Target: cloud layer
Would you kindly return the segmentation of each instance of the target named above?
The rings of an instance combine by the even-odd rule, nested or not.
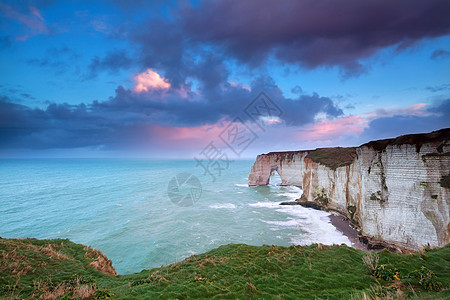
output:
[[[192,62],[192,50],[197,49],[196,53],[201,55],[197,48],[212,49],[216,53],[235,59],[242,63],[252,67],[260,66],[270,57],[274,57],[283,63],[296,64],[311,69],[323,66],[327,67],[338,66],[348,75],[357,75],[365,70],[360,61],[371,56],[381,49],[393,46],[399,51],[409,48],[421,40],[450,34],[450,21],[448,17],[450,6],[449,1],[435,0],[426,1],[410,0],[401,0],[397,1],[381,0],[358,1],[350,0],[337,1],[329,0],[278,1],[274,0],[248,1],[228,0],[202,1],[197,5],[183,7],[175,15],[174,21],[168,22],[153,19],[140,29],[135,28],[132,38],[142,46],[142,55],[147,67],[170,66],[174,63],[180,67],[188,68]],[[441,50],[432,56],[436,57],[446,52]],[[179,80],[173,73],[173,80]]]
[[[183,147],[187,149],[200,149],[209,140],[216,139],[221,131],[237,116],[250,125],[252,121],[243,111],[251,93],[246,89],[230,87],[229,94],[234,101],[208,103],[183,100],[178,97],[172,98],[152,93],[153,98],[145,98],[131,90],[120,88],[116,91],[116,96],[107,101],[76,105],[60,104],[50,104],[44,109],[38,109],[15,103],[4,97],[0,101],[0,148],[5,149],[21,148],[26,149],[71,148],[85,147],[107,149],[119,149],[163,147]],[[377,110],[365,116],[346,116],[327,98],[316,95],[302,96],[297,99],[287,99],[280,95],[273,97],[283,112],[281,122],[266,122],[268,140],[289,141],[296,143],[337,141],[349,136],[359,137],[360,143],[376,138],[392,137],[406,133],[430,131],[449,126],[450,99],[430,107],[419,103],[406,108]],[[318,121],[314,118],[319,115],[328,117]]]
[[[74,105],[52,101],[37,109],[26,102],[34,97],[27,93],[22,93],[21,101],[7,93],[0,97],[0,149],[95,148],[109,149],[141,147],[198,147],[199,142],[217,135],[236,117],[249,124],[253,121],[244,109],[261,91],[265,91],[282,112],[280,116],[263,116],[258,120],[266,123],[270,143],[277,137],[297,143],[304,141],[336,141],[347,136],[360,137],[361,141],[417,131],[429,131],[450,125],[447,119],[449,99],[433,106],[421,102],[407,107],[375,110],[366,115],[346,115],[335,100],[314,92],[307,93],[295,82],[291,88],[293,96],[287,96],[267,70],[271,65],[300,67],[299,70],[338,68],[343,76],[358,76],[368,71],[367,59],[388,48],[397,53],[410,49],[420,42],[450,34],[450,2],[442,0],[397,0],[338,1],[328,0],[278,1],[272,0],[247,1],[231,0],[203,1],[188,3],[181,2],[176,6],[167,7],[164,1],[146,5],[141,1],[110,1],[121,13],[116,17],[101,15],[89,19],[90,10],[78,10],[73,15],[83,21],[90,29],[89,34],[100,34],[117,43],[118,47],[103,47],[103,52],[87,56],[83,66],[82,51],[76,51],[66,46],[49,45],[41,58],[26,57],[27,65],[44,70],[51,68],[60,76],[76,65],[78,77],[85,81],[98,80],[101,75],[128,71],[130,86],[117,86],[108,99],[88,101]],[[58,31],[49,24],[41,6],[52,5],[50,1],[0,4],[1,15],[20,24],[16,33],[0,38],[0,47],[10,47],[14,39],[26,41],[32,35],[51,35]],[[444,61],[449,57],[449,49],[435,48],[428,59]],[[448,83],[427,86],[428,90],[436,93],[448,90]],[[249,82],[239,82],[238,72],[246,74],[240,78],[254,78]]]

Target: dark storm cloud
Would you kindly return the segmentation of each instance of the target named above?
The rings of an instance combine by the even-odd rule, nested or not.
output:
[[[75,51],[65,45],[59,47],[53,47],[47,48],[44,56],[40,58],[32,58],[27,60],[28,64],[44,68],[50,69],[57,74],[62,74],[66,72],[72,68],[76,64],[75,62],[81,57]]]
[[[183,98],[175,91],[169,94],[163,93],[137,94],[130,90],[120,87],[116,90],[116,95],[107,101],[93,103],[93,111],[125,111],[147,115],[149,121],[168,126],[197,126],[214,123],[222,119],[230,121],[235,117],[241,114],[246,106],[253,100],[256,94],[240,86],[233,86],[228,83],[223,83],[221,79],[211,79],[220,83],[216,98],[211,98],[195,95],[190,98]],[[252,82],[251,91],[265,91],[280,108],[283,112],[282,120],[288,125],[302,125],[312,122],[317,113],[325,113],[330,119],[343,114],[342,110],[334,104],[330,98],[317,95],[302,95],[295,99],[285,98],[280,89],[270,77],[261,77]],[[209,92],[215,91],[211,88],[205,88]],[[245,121],[249,120],[244,114],[242,117]]]
[[[133,63],[132,59],[129,57],[128,53],[124,50],[117,50],[107,53],[102,59],[98,56],[93,57],[89,66],[89,77],[96,77],[99,71],[107,70],[111,73],[120,71],[122,69],[127,69],[131,67]]]
[[[437,49],[439,50],[436,50],[432,53],[431,58],[433,59],[446,58],[450,57],[450,51],[445,50],[441,49]]]
[[[224,86],[219,98],[214,101],[208,101],[203,97],[182,98],[177,92],[137,94],[131,90],[120,87],[116,90],[116,95],[106,101],[75,105],[63,104],[50,104],[44,109],[33,108],[11,102],[7,97],[0,98],[0,148],[64,148],[98,146],[112,148],[116,147],[133,146],[142,142],[143,136],[149,139],[149,132],[145,129],[156,124],[160,126],[169,126],[190,127],[215,124],[219,121],[231,121],[238,115],[246,121],[250,121],[243,112],[244,108],[256,95],[241,87],[228,85]],[[295,99],[284,98],[280,89],[276,86],[271,78],[260,78],[252,83],[252,90],[259,90],[266,86],[267,93],[283,111],[282,120],[288,125],[303,125],[313,122],[315,116],[319,113],[324,113],[330,118],[342,115],[342,110],[335,106],[331,99],[314,94],[309,96],[302,95]]]
[[[184,35],[181,28],[178,23],[172,23],[166,20],[152,19],[138,26],[133,32],[130,38],[133,43],[140,46],[140,51],[139,60],[143,67],[148,68],[164,69],[166,78],[168,78],[173,86],[177,87],[184,83],[186,78],[190,75],[194,62],[194,56],[199,57],[204,56],[200,49],[193,49],[193,47],[188,41]]]
[[[254,1],[221,0],[217,1],[203,1],[200,5],[182,9],[179,19],[184,35],[191,41],[204,43],[224,49],[227,54],[246,64],[258,65],[272,54],[283,62],[299,64],[308,68],[315,68],[319,66],[338,66],[351,73],[360,73],[364,70],[358,60],[371,56],[383,47],[395,46],[400,50],[410,47],[422,39],[442,36],[450,33],[450,2],[442,0],[421,1],[401,0],[397,1],[383,0],[356,1],[352,0],[335,1],[331,0],[280,1],[270,0]]]
[[[423,39],[442,36],[450,33],[450,2],[433,0],[426,1],[406,0],[391,1],[383,0],[352,1],[348,0],[337,1],[331,0],[279,1],[267,0],[253,1],[220,0],[196,3],[195,7],[181,6],[177,11],[168,11],[164,18],[136,18],[143,21],[125,22],[109,34],[111,38],[129,40],[137,55],[133,56],[122,50],[107,50],[92,59],[85,72],[92,78],[102,71],[113,72],[139,65],[142,71],[148,68],[155,70],[170,82],[170,90],[139,93],[120,86],[109,100],[75,105],[50,103],[45,109],[18,104],[10,98],[0,96],[0,148],[29,148],[118,147],[139,144],[144,138],[151,141],[151,135],[146,128],[153,125],[187,127],[214,124],[221,120],[231,121],[236,115],[249,122],[243,111],[247,104],[261,91],[265,91],[283,111],[281,120],[287,126],[299,126],[313,123],[317,114],[324,114],[329,119],[342,116],[343,112],[331,99],[314,93],[306,95],[299,86],[294,89],[295,98],[286,98],[271,77],[262,76],[252,81],[250,89],[230,82],[230,60],[251,68],[263,67],[271,54],[282,63],[297,64],[307,68],[338,66],[343,76],[358,75],[367,71],[360,61],[387,47],[394,46],[400,51]],[[423,130],[446,123],[443,117],[433,120],[426,117],[395,117],[373,120],[366,132],[370,140],[383,132],[404,131],[401,126],[412,129],[414,123],[424,126]],[[77,57],[67,47],[48,49],[44,57],[30,59],[28,63],[64,72]],[[129,11],[133,13],[142,1],[117,1],[118,7],[130,6]],[[198,90],[194,93],[191,89],[193,83],[198,84]],[[441,57],[446,54],[440,51],[436,57]]]
[[[217,86],[226,79],[229,71],[225,62],[232,60],[251,68],[262,67],[272,55],[282,63],[299,65],[310,69],[338,66],[342,77],[357,76],[367,72],[370,66],[362,63],[363,59],[370,57],[386,47],[396,47],[398,52],[412,47],[420,40],[439,37],[450,33],[450,2],[443,0],[420,1],[416,0],[370,0],[366,1],[344,0],[340,1],[328,0],[281,1],[271,0],[248,1],[230,0],[219,0],[217,1],[202,1],[192,6],[181,4],[177,9],[168,11],[169,18],[144,18],[142,22],[132,23],[121,26],[116,38],[125,38],[138,48],[136,59],[143,69],[148,68],[162,70],[165,76],[175,88],[182,87],[188,77],[193,77],[199,80],[209,97],[217,97]],[[130,9],[138,7],[130,3]],[[122,1],[116,1],[121,5]]]
[[[7,102],[16,103],[29,102],[33,100],[36,100],[36,97],[29,93],[28,89],[24,89],[22,85],[17,85],[14,87],[9,87],[1,86],[0,84],[0,91],[1,99],[6,99],[9,101]]]
[[[0,148],[21,148],[36,149],[59,148],[70,148],[99,146],[116,147],[120,144],[124,144],[138,133],[140,117],[133,117],[132,127],[125,121],[130,120],[126,113],[114,116],[114,113],[106,112],[101,113],[89,111],[85,104],[74,105],[62,104],[51,104],[45,109],[35,109],[22,105],[8,102],[8,98],[2,97],[0,101]]]
[[[21,93],[20,96],[24,98],[29,99],[35,100],[36,98],[27,93]]]

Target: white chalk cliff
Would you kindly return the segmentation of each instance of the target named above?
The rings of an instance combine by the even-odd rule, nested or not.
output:
[[[444,129],[430,133],[402,136],[397,138],[370,142],[356,148],[326,148],[306,151],[274,152],[258,155],[249,175],[248,182],[250,186],[267,185],[272,172],[278,172],[282,180],[282,185],[294,185],[302,187],[303,195],[299,202],[315,204],[340,213],[348,218],[360,232],[360,236],[367,238],[371,244],[381,244],[409,250],[418,250],[426,246],[439,247],[450,243],[450,211],[449,207],[450,155],[450,129]]]

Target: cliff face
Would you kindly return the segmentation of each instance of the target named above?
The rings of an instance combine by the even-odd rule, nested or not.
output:
[[[319,149],[311,151],[275,152],[259,155],[256,160],[249,175],[249,186],[268,184],[270,175],[274,172],[278,172],[282,180],[282,185],[296,185],[302,187],[303,193],[301,200],[314,203],[339,212],[348,218],[359,229],[362,236],[369,238],[370,242],[390,245],[412,250],[417,250],[427,246],[443,246],[450,243],[449,175],[450,171],[450,129],[444,129],[433,133],[402,136],[398,138],[371,142],[356,148],[337,148]]]

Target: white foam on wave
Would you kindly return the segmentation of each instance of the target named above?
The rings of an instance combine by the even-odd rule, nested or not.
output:
[[[288,198],[289,201],[295,201],[295,200],[300,198],[303,192],[301,188],[294,186],[289,186],[287,187],[283,187],[287,190],[285,191],[287,192],[279,193],[279,195]]]
[[[278,184],[270,184],[270,183],[267,185],[265,186],[268,187],[272,190],[278,190],[284,187]]]
[[[329,217],[330,213],[303,207],[299,205],[287,206],[279,206],[280,202],[267,202],[250,203],[248,206],[260,208],[271,208],[289,216],[289,219],[285,221],[275,220],[259,219],[263,222],[272,225],[271,230],[280,230],[287,227],[297,227],[302,231],[298,234],[291,237],[291,244],[308,245],[318,243],[329,245],[336,244],[344,244],[351,246],[350,240],[333,226]],[[291,189],[292,191],[296,190],[298,196],[298,190],[302,191],[299,187],[295,189]]]
[[[235,186],[242,187],[248,187],[248,184],[234,184]]]
[[[209,206],[210,208],[217,209],[232,209],[236,208],[236,205],[235,205],[231,203],[225,203],[221,204],[214,204]]]
[[[264,220],[260,219],[260,221],[261,221],[268,224],[280,226],[285,227],[295,227],[299,226],[299,224],[296,219],[291,219],[287,221],[272,221]]]
[[[267,202],[259,202],[247,204],[250,206],[253,207],[261,207],[268,208],[279,207],[280,202],[269,202],[265,201]]]
[[[300,236],[291,238],[291,242],[295,244],[307,245],[315,243],[320,243],[328,245],[345,243],[344,244],[351,246],[350,240],[333,226],[329,217],[330,213],[325,212],[302,207],[303,206],[287,206],[282,208],[278,208],[277,211],[283,212],[295,218],[298,224],[305,233]]]

